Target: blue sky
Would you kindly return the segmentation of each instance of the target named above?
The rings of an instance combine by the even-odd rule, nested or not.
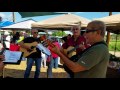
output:
[[[70,12],[72,13],[80,16],[91,20],[97,18],[101,18],[109,15],[109,12]],[[43,16],[32,17],[26,18],[21,18],[20,14],[17,12],[15,12],[15,22],[18,22],[32,18],[33,19],[37,21],[39,21],[44,20],[48,18],[57,16],[57,15]],[[0,12],[0,16],[2,16],[4,21],[8,20],[12,20],[12,12]],[[120,13],[120,12],[112,12],[112,14],[116,14]]]

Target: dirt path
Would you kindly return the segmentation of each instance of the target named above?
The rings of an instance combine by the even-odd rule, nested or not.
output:
[[[19,78],[23,78],[24,77],[24,73],[26,68],[26,61],[22,61],[20,65],[6,65],[4,70],[5,74],[4,76],[6,77],[10,76],[8,77]],[[67,75],[63,68],[60,68],[56,69],[52,69],[53,73],[53,78],[66,78],[67,76]],[[47,78],[47,72],[46,74],[47,68],[48,67],[44,68],[41,68],[41,73],[39,78]],[[34,76],[35,70],[35,66],[33,65],[31,72],[30,78],[33,78]]]
[[[4,69],[5,75],[4,74],[5,78],[7,76],[15,78],[23,78],[24,77],[24,73],[26,68],[26,61],[22,61],[20,65],[6,65],[5,67],[5,71]],[[67,77],[67,73],[65,72],[63,68],[59,68],[57,69],[53,69],[53,78],[66,78]],[[47,78],[47,72],[46,74],[47,68],[41,68],[41,73],[39,78]],[[35,70],[35,66],[33,66],[31,72],[30,78],[33,78],[34,76]],[[120,57],[120,52],[116,52],[115,55],[118,57]],[[110,51],[110,53],[114,55],[114,51]]]

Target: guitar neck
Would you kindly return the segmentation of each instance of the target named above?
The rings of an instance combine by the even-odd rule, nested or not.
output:
[[[71,53],[72,52],[78,48],[79,48],[79,45],[77,45],[77,46],[67,52],[67,54]]]
[[[68,54],[72,52],[78,48],[82,46],[81,45],[84,45],[84,42],[80,42],[82,43],[79,45],[78,45],[72,49],[68,51]]]
[[[52,43],[53,42],[45,37],[47,36],[44,36],[40,37],[40,40],[44,42],[42,43],[44,47],[47,43],[47,46],[55,47],[53,46],[56,46]],[[44,44],[45,44],[45,45],[44,46]]]

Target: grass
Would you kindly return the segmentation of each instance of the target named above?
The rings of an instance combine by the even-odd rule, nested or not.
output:
[[[111,51],[115,51],[115,45],[116,43],[116,50],[116,51],[120,51],[120,41],[118,41],[117,40],[117,45],[116,42],[116,41],[110,41],[109,46],[109,50]]]

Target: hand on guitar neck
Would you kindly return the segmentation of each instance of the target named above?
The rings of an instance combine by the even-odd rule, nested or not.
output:
[[[82,51],[86,49],[84,43],[85,42],[81,42],[81,44],[79,45],[74,46],[76,47],[70,46],[66,49],[64,50],[66,50],[66,54],[69,54],[76,51],[77,48],[80,48]]]
[[[85,44],[86,43],[82,42],[81,43],[79,46],[79,47],[82,51],[86,49]]]
[[[47,39],[45,35],[44,35],[40,37],[40,41],[42,41],[43,46],[47,47],[48,46],[52,47],[52,48],[56,46],[51,42],[53,41],[51,41],[48,39]]]
[[[79,45],[74,46],[76,47],[70,46],[66,49],[61,48],[63,49],[61,50],[64,55],[69,58],[70,58],[75,55],[77,54],[76,51],[77,48],[80,48],[82,51],[86,49],[84,43],[85,42],[81,42],[81,44]],[[60,59],[60,63],[63,64],[62,59]]]

